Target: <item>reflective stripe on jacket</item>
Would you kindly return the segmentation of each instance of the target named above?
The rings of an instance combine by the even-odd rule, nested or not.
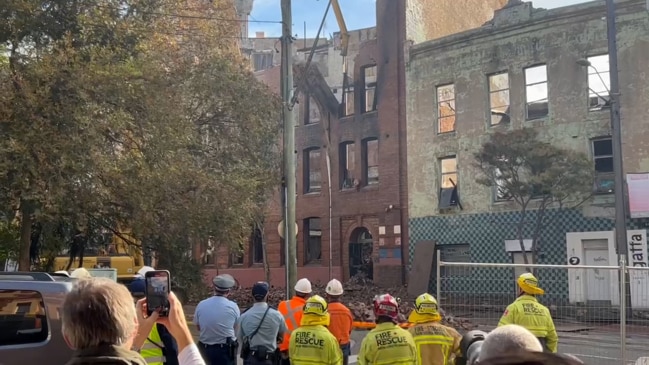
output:
[[[146,360],[148,365],[164,365],[166,360],[163,352],[164,344],[161,338],[157,329],[157,325],[154,325],[147,339],[144,343],[140,351],[141,356]]]
[[[438,322],[419,323],[408,329],[413,336],[417,350],[417,364],[442,365],[452,364],[455,356],[460,355],[460,343],[462,336],[453,328],[442,325]]]
[[[520,295],[513,303],[508,306],[500,320],[498,326],[510,324],[517,324],[527,329],[537,337],[545,340],[548,350],[553,353],[557,353],[558,341],[558,336],[549,309],[538,302],[535,296],[528,295]]]
[[[279,351],[288,351],[289,347],[290,337],[292,331],[298,328],[302,318],[303,310],[306,300],[300,297],[294,296],[291,300],[283,301],[278,305],[278,310],[284,318],[288,330],[285,334],[282,342],[279,346]]]
[[[310,326],[303,326],[295,330],[291,336],[290,340],[289,349],[290,363],[293,365],[343,365],[343,357],[336,337],[328,331],[326,327],[320,325]]]
[[[411,365],[416,364],[417,359],[415,342],[410,332],[401,328],[393,323],[380,323],[363,338],[357,360],[358,365]]]

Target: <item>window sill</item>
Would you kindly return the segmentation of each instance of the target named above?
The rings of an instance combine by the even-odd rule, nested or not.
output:
[[[549,116],[550,115],[546,115],[544,116],[536,117],[532,118],[528,118],[526,117],[525,121],[528,122],[545,122],[548,120]]]
[[[311,191],[303,194],[303,196],[308,197],[313,197],[320,196],[322,192],[323,191]]]
[[[306,267],[321,267],[322,265],[322,261],[320,260],[312,260],[308,262],[305,262],[303,266]]]
[[[377,182],[378,183],[370,184],[366,185],[362,187],[362,190],[365,191],[377,190],[379,187],[379,183]]]
[[[244,268],[244,264],[231,264],[230,263],[229,268],[233,268],[237,269]]]
[[[439,132],[438,130],[437,135],[438,137],[453,136],[454,136],[458,133],[457,132],[456,130],[451,130],[453,131]]]
[[[356,190],[358,189],[351,187],[353,188],[342,188],[338,191],[341,193],[350,193],[358,191]]]
[[[366,111],[360,114],[364,115],[363,116],[375,114],[379,111],[377,110],[373,110],[369,111]]]

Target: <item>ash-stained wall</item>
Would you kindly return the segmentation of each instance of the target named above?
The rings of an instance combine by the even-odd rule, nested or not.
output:
[[[508,0],[460,0],[442,1],[420,0],[406,0],[406,38],[416,44],[429,40],[439,38],[478,27],[492,18],[495,9],[499,9],[506,5]]]
[[[479,29],[424,43],[413,47],[407,72],[408,151],[409,209],[411,218],[438,215],[438,193],[440,185],[439,157],[457,154],[460,198],[463,206],[462,214],[513,210],[513,206],[506,203],[493,203],[492,190],[474,182],[473,154],[494,130],[527,126],[537,127],[543,137],[554,144],[591,154],[591,138],[609,135],[609,110],[588,111],[587,70],[575,62],[580,58],[607,53],[605,11],[602,1],[551,10],[532,9],[530,4],[522,4],[519,9],[503,9],[492,22]],[[649,76],[646,58],[649,53],[649,14],[644,7],[644,1],[632,0],[618,4],[618,44],[621,96],[624,166],[626,172],[649,172],[649,120]],[[531,121],[525,119],[525,84],[523,68],[546,62],[548,73],[549,116]],[[490,127],[487,74],[509,71],[511,123]],[[456,83],[456,132],[437,134],[436,85]]]

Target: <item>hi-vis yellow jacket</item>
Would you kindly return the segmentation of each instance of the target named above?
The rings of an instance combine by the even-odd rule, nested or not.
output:
[[[413,365],[417,363],[417,356],[415,342],[410,332],[401,328],[393,323],[380,323],[364,337],[357,359],[359,365],[379,365],[383,364],[406,365]]]
[[[443,325],[438,322],[429,322],[415,325],[408,330],[413,336],[417,352],[417,365],[445,365],[452,364],[455,356],[460,355],[460,342],[462,337],[455,329]]]
[[[161,338],[157,329],[157,325],[154,324],[150,333],[147,339],[144,343],[140,351],[141,356],[146,360],[148,365],[163,365],[166,360],[163,354],[164,343]]]
[[[543,342],[544,342],[550,352],[556,353],[558,345],[558,336],[549,309],[538,302],[534,296],[524,294],[519,297],[511,304],[506,309],[498,324],[500,326],[511,324],[517,324],[527,329]]]
[[[329,365],[343,365],[343,356],[338,341],[334,335],[329,332],[327,328],[322,325],[304,325],[304,315],[301,328],[300,326],[292,332],[290,337],[289,348],[290,363],[294,365],[308,365],[312,364]]]

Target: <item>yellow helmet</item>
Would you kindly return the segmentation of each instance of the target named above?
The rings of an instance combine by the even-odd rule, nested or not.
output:
[[[531,273],[525,273],[521,275],[517,278],[517,283],[523,292],[533,295],[540,295],[544,294],[544,290],[539,287],[538,283],[538,279]]]
[[[327,314],[328,305],[325,299],[318,295],[314,295],[309,298],[306,302],[304,306],[303,313],[306,314],[312,314],[314,315],[323,316]]]
[[[415,311],[420,314],[430,314],[434,315],[439,314],[438,309],[438,303],[436,299],[431,294],[425,293],[417,297],[415,301]]]

